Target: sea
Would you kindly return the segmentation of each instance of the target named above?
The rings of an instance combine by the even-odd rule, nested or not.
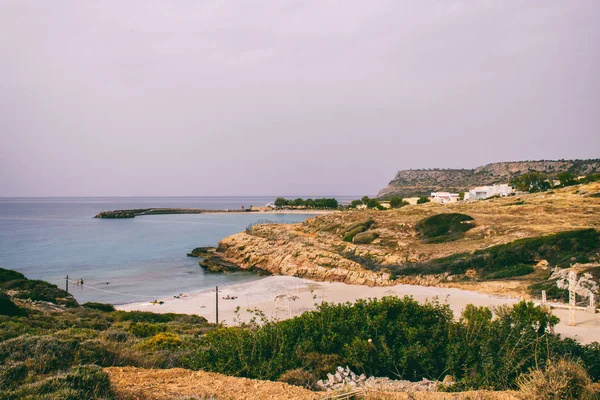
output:
[[[98,302],[116,304],[149,301],[159,298],[204,290],[220,285],[248,282],[261,278],[252,273],[240,272],[225,274],[207,272],[199,267],[197,258],[187,257],[186,253],[199,246],[216,246],[221,239],[244,230],[248,225],[259,222],[291,223],[303,221],[315,215],[309,214],[217,213],[181,215],[156,215],[140,216],[130,219],[93,219],[98,212],[111,210],[158,207],[216,209],[239,209],[253,205],[263,205],[274,201],[275,197],[109,197],[71,198],[0,198],[0,267],[21,272],[29,279],[41,279],[65,288],[68,275],[70,293],[80,302]],[[336,196],[339,202],[347,202],[352,198]],[[83,286],[73,283],[83,279]]]

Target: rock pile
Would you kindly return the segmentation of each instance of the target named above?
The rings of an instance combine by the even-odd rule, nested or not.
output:
[[[419,382],[414,382],[403,380],[393,380],[386,377],[371,377],[367,378],[364,374],[356,375],[347,365],[345,368],[338,366],[334,374],[327,374],[327,380],[318,380],[317,385],[321,390],[329,391],[352,388],[361,388],[382,391],[395,392],[434,391],[436,387],[440,383],[424,379]]]

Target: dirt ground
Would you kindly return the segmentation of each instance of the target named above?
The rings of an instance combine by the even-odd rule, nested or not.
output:
[[[165,400],[169,399],[251,400],[284,399],[305,400],[323,400],[332,398],[330,393],[322,392],[315,392],[283,383],[232,377],[214,373],[187,370],[179,368],[164,370],[146,369],[131,367],[114,367],[104,369],[109,374],[111,382],[120,400]],[[376,392],[372,391],[355,398],[367,400],[479,400],[517,400],[516,392],[489,392],[483,391],[456,393],[434,393],[426,392],[404,393]]]

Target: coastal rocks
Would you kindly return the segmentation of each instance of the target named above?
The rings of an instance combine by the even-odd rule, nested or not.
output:
[[[389,273],[370,271],[365,269],[358,263],[331,251],[317,247],[308,237],[305,242],[301,239],[289,240],[282,239],[299,233],[292,232],[290,227],[279,225],[270,227],[269,231],[264,233],[265,237],[244,233],[235,234],[222,240],[215,254],[223,260],[234,264],[245,270],[266,271],[274,275],[288,275],[320,281],[336,282],[372,286],[387,286],[395,284],[389,278]]]
[[[188,257],[207,257],[213,255],[216,249],[215,247],[197,247],[187,254]]]
[[[237,265],[230,262],[225,261],[217,256],[207,256],[199,262],[200,267],[206,270],[213,272],[226,272],[224,273],[238,271],[241,269]]]
[[[338,366],[334,374],[329,373],[326,380],[318,380],[317,387],[324,391],[332,391],[351,388],[358,388],[369,389],[388,392],[404,392],[427,391],[434,391],[440,382],[431,381],[425,378],[421,381],[417,382],[413,382],[404,380],[393,380],[386,377],[371,377],[367,378],[364,374],[356,375],[347,365],[345,368]],[[448,380],[444,379],[444,384],[449,385],[453,384],[453,378],[450,377]]]

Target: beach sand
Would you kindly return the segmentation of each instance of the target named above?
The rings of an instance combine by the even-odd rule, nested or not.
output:
[[[262,311],[267,318],[276,320],[290,318],[315,309],[317,304],[324,302],[334,303],[353,302],[358,299],[379,298],[392,295],[401,297],[408,295],[421,302],[437,298],[440,303],[448,303],[457,319],[467,303],[479,306],[498,306],[504,304],[513,305],[521,299],[515,298],[506,298],[470,291],[452,288],[427,287],[412,285],[399,285],[388,287],[371,287],[331,282],[319,282],[287,276],[269,276],[253,282],[224,286],[219,288],[219,321],[228,326],[234,326],[239,320],[247,322],[253,317],[254,313],[246,311],[256,309]],[[116,306],[117,309],[128,311],[136,310],[163,313],[171,312],[202,315],[211,322],[215,322],[215,289],[189,293],[185,293],[179,298],[161,298],[164,304],[134,303]],[[556,332],[584,343],[600,340],[600,314],[591,314],[581,310],[576,312],[576,327],[568,326],[569,310],[553,309],[553,313],[561,319],[555,328]],[[229,295],[238,297],[230,300],[222,299]],[[239,307],[238,318],[235,311]]]

